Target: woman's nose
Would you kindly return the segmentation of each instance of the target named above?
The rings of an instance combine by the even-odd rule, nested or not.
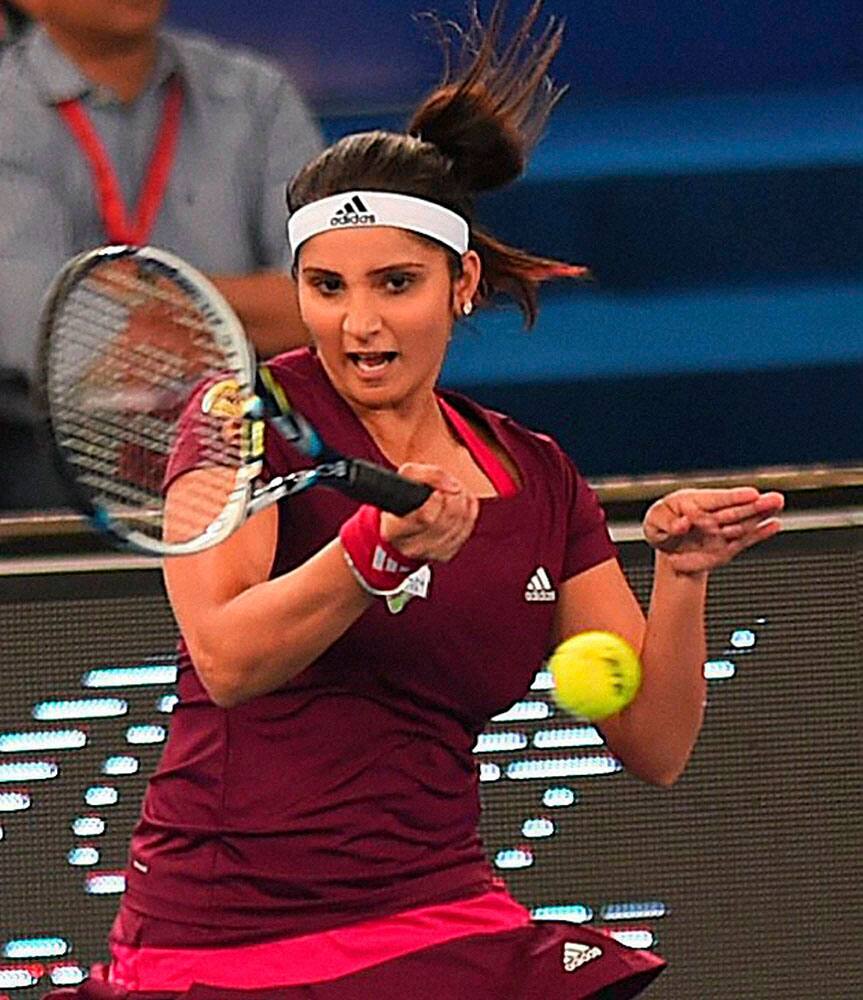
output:
[[[367,337],[379,331],[383,325],[379,309],[371,297],[363,295],[353,295],[347,303],[342,321],[342,329],[344,333],[357,337]]]

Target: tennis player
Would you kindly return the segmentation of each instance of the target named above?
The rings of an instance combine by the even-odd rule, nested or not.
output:
[[[551,645],[586,627],[615,630],[642,651],[644,683],[633,705],[601,725],[608,746],[635,776],[665,787],[684,769],[703,720],[704,596],[710,571],[777,531],[782,496],[750,488],[676,491],[653,505],[644,519],[645,538],[656,549],[655,584],[646,620],[621,570],[597,497],[554,442],[437,384],[454,323],[501,292],[512,297],[532,321],[540,281],[579,270],[504,245],[473,225],[472,196],[516,178],[557,94],[545,75],[562,37],[553,25],[534,36],[541,3],[535,4],[513,39],[501,46],[499,6],[485,31],[475,19],[463,39],[470,59],[420,106],[405,134],[369,132],[341,139],[304,168],[289,186],[290,232],[302,312],[315,344],[272,361],[272,376],[338,450],[392,467],[435,488],[422,508],[400,519],[322,489],[255,515],[226,542],[201,554],[167,561],[165,581],[182,632],[179,701],[161,764],[150,783],[131,847],[126,890],[111,936],[111,961],[76,992],[83,997],[271,998],[497,1000],[634,997],[663,969],[664,960],[588,927],[533,920],[494,875],[478,835],[479,799],[473,745],[491,717],[522,696]],[[189,439],[180,441],[168,470],[168,509],[205,474],[206,459]],[[273,434],[265,458],[273,477],[306,464]]]

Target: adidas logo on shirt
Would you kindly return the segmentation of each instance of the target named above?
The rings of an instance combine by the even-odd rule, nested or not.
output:
[[[529,602],[551,602],[556,601],[556,592],[545,568],[540,565],[534,572],[528,582],[524,594],[524,599]]]
[[[591,946],[579,943],[565,942],[563,946],[563,967],[566,972],[573,972],[589,962],[602,957],[603,951],[599,946]]]
[[[376,216],[370,212],[358,195],[353,195],[334,215],[329,222],[331,227],[354,225],[375,224]]]

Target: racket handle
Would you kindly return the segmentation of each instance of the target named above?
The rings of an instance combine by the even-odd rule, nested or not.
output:
[[[433,491],[430,486],[406,478],[400,475],[360,459],[356,459],[350,462],[349,476],[343,480],[327,483],[354,499],[371,504],[398,516],[403,516],[418,508],[426,501]]]

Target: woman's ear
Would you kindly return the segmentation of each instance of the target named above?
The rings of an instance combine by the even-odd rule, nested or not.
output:
[[[474,310],[474,299],[479,285],[481,274],[481,260],[476,251],[468,250],[462,256],[462,272],[453,283],[453,311],[456,318],[469,315]]]

